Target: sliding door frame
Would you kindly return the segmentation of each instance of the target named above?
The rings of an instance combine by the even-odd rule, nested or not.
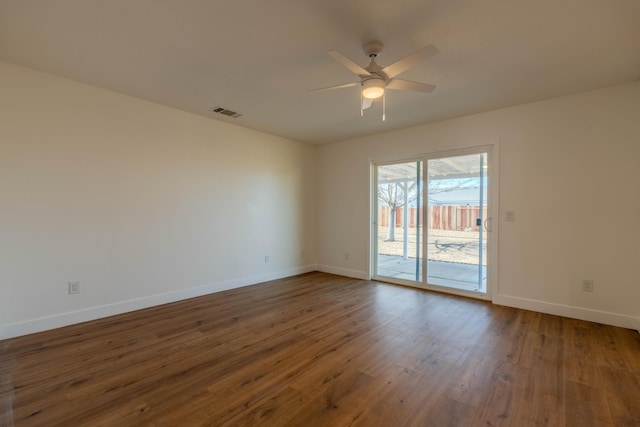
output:
[[[370,252],[370,267],[369,276],[373,279],[401,285],[414,287],[465,296],[480,299],[496,301],[498,293],[498,269],[499,194],[499,145],[497,141],[488,144],[428,152],[417,156],[379,159],[370,159],[370,169],[371,173],[370,186],[370,240],[369,244]],[[486,176],[489,184],[487,190],[487,204],[488,214],[486,219],[489,231],[486,231],[487,239],[487,270],[486,293],[481,293],[427,284],[427,239],[421,237],[422,275],[423,281],[417,282],[383,276],[377,276],[377,256],[378,248],[377,233],[378,211],[377,180],[377,167],[392,164],[423,161],[423,166],[421,174],[422,186],[426,193],[426,184],[428,173],[428,161],[433,159],[483,153],[487,152],[487,169]],[[423,200],[425,214],[427,210],[427,201]],[[423,228],[427,228],[429,224],[425,222]]]

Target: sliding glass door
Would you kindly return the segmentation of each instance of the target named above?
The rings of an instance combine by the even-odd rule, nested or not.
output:
[[[412,161],[374,165],[374,181],[373,274],[375,279],[424,288],[438,289],[487,296],[487,237],[490,230],[490,216],[488,199],[490,182],[487,176],[489,153],[486,149],[426,156]]]

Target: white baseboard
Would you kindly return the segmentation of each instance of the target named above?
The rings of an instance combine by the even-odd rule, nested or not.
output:
[[[142,309],[222,291],[293,276],[314,271],[319,271],[364,280],[369,280],[368,274],[363,271],[323,265],[307,265],[300,267],[214,283],[201,286],[88,308],[0,326],[0,340],[48,330]],[[632,329],[640,331],[640,317],[626,315],[523,298],[506,295],[498,295],[495,301],[496,304],[589,321]]]
[[[363,271],[342,268],[338,267],[323,265],[317,265],[315,270],[322,272],[343,276],[350,277],[363,280],[369,280],[369,277],[367,273]]]
[[[0,326],[0,340],[29,334],[57,328],[151,307],[231,289],[288,277],[309,272],[316,271],[316,265],[308,265],[290,269],[277,271],[264,274],[229,280],[181,290],[123,301],[54,315]]]
[[[636,329],[640,331],[640,319],[636,317],[621,314],[559,304],[505,295],[499,295],[494,303],[501,305],[544,313],[593,322],[631,329]]]

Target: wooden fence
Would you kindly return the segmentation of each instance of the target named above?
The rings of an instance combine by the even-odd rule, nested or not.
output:
[[[429,218],[429,227],[433,229],[463,231],[467,230],[480,231],[477,225],[477,219],[480,218],[480,206],[430,206],[427,211]],[[418,215],[421,228],[425,224],[423,212],[423,207],[409,207],[408,216],[408,224],[410,229],[416,227],[416,222]],[[384,206],[379,208],[378,217],[378,225],[388,227],[389,223],[389,206]],[[395,227],[403,227],[404,219],[404,208],[401,207],[396,210]],[[485,205],[483,214],[483,218],[486,218],[487,210]]]

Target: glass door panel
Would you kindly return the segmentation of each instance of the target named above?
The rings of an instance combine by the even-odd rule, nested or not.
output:
[[[486,245],[487,237],[485,228],[487,215],[487,180],[486,176],[487,153],[428,159],[426,175],[427,205],[426,222],[427,284],[475,292],[486,293]]]
[[[423,161],[417,161],[409,162],[376,166],[375,174],[376,220],[374,232],[376,247],[374,265],[374,276],[389,278],[400,283],[407,282],[423,282],[422,235],[423,213],[422,177]]]

